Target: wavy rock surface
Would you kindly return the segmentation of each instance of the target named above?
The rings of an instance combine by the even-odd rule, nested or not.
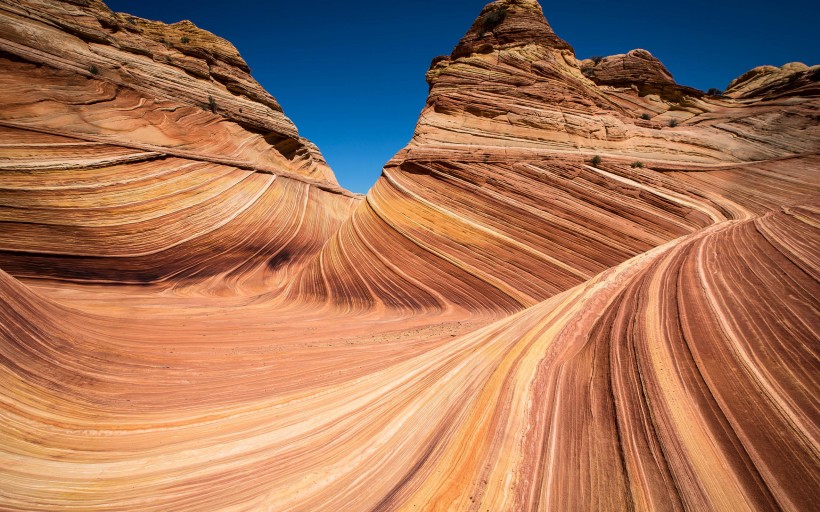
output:
[[[594,62],[577,60],[571,47],[553,32],[535,0],[501,0],[488,5],[450,56],[435,59],[429,73],[430,95],[410,144],[389,162],[365,199],[340,189],[317,149],[302,138],[230,44],[185,22],[166,25],[112,12],[97,0],[0,2],[0,505],[8,511],[391,510],[810,510],[820,497],[820,414],[817,409],[820,308],[820,142],[818,86],[809,67],[749,72],[718,98],[678,85],[660,62],[642,49]]]
[[[255,168],[281,171],[283,167],[300,175],[335,185],[335,179],[315,146],[302,138],[276,101],[250,75],[250,69],[231,44],[185,21],[170,25],[112,12],[100,0],[72,1],[29,0],[16,2],[0,1],[0,40],[3,70],[2,124],[86,138],[234,161]]]
[[[783,65],[779,68],[772,66],[760,66],[749,71],[731,82],[725,92],[726,95],[735,98],[755,97],[765,95],[775,95],[782,92],[789,93],[818,81],[820,77],[820,66],[816,65],[810,67],[798,62]],[[814,87],[808,90],[813,91]]]
[[[695,98],[673,82],[664,67],[645,51],[632,52],[624,58],[641,61],[675,88],[677,100],[641,93],[641,88],[600,86],[583,74],[570,46],[553,34],[536,1],[498,1],[487,6],[450,57],[435,59],[427,77],[431,91],[412,140],[385,168],[382,176],[345,226],[324,249],[324,258],[318,258],[301,275],[295,293],[360,306],[382,302],[416,307],[451,302],[508,313],[534,305],[642,252],[720,221],[748,218],[785,205],[798,204],[818,197],[818,85],[796,82],[794,95],[737,102],[698,94]],[[629,67],[616,79],[617,67],[602,64],[623,58],[605,58],[600,65],[610,71],[609,83],[626,84],[651,78],[651,71],[635,72]],[[684,119],[677,127],[665,126],[657,119]],[[390,258],[399,268],[385,268],[378,260]],[[650,120],[641,119],[639,113],[655,110]]]
[[[285,326],[275,306],[189,311],[185,320],[200,325],[197,335],[170,314],[121,319],[114,334],[110,318],[78,313],[45,301],[3,274],[2,336],[16,342],[3,344],[5,389],[14,389],[14,402],[4,402],[5,509],[47,510],[80,504],[87,510],[246,509],[272,507],[281,510],[349,509],[615,510],[765,510],[810,508],[817,496],[816,348],[818,295],[816,251],[804,241],[817,238],[818,210],[814,207],[721,224],[635,258],[545,302],[475,331],[456,323],[448,333],[421,328],[410,337],[369,335],[384,329],[376,318],[324,315],[324,328],[303,311],[292,311]],[[270,330],[285,332],[271,340]]]
[[[274,270],[285,270],[319,248],[359,199],[339,187],[317,148],[301,137],[274,99],[251,78],[248,67],[231,44],[184,21],[171,26],[112,12],[99,1],[61,2],[31,0],[24,2],[0,2],[0,130],[0,206],[0,256],[2,268],[19,276],[130,283],[164,282],[173,276],[204,278],[218,274],[231,275],[241,271],[264,288],[276,281]]]
[[[634,84],[647,85],[671,85],[676,84],[671,74],[661,62],[647,51],[642,49],[636,49],[625,54],[621,54],[598,59],[580,61],[585,75],[589,77],[597,84],[616,85]]]

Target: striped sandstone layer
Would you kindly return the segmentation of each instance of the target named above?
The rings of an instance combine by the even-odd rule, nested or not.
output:
[[[381,177],[359,207],[317,259],[302,272],[294,295],[317,294],[321,299],[358,305],[402,303],[414,308],[450,301],[476,308],[509,313],[534,304],[585,281],[616,264],[666,242],[722,221],[743,219],[785,206],[811,201],[820,194],[818,175],[820,88],[807,69],[791,82],[790,93],[748,95],[755,99],[716,98],[675,84],[663,66],[644,50],[603,59],[599,65],[608,75],[601,85],[589,78],[569,45],[553,33],[535,0],[489,3],[450,57],[436,57],[427,76],[431,91],[411,143],[387,164]],[[628,57],[632,62],[618,80],[611,62]],[[375,251],[390,258],[400,269],[386,268],[369,254]],[[638,79],[643,87],[628,85]]]
[[[166,281],[171,277],[204,278],[219,274],[230,280],[255,281],[263,290],[275,284],[276,274],[318,249],[359,199],[341,188],[316,147],[301,137],[276,101],[250,76],[248,67],[231,44],[186,22],[168,25],[112,12],[98,0],[67,2],[29,0],[22,2],[0,2],[0,164],[0,257],[3,269],[19,276],[104,282],[143,283]]]
[[[98,1],[0,1],[0,487],[0,509],[13,511],[386,510],[809,510],[820,497],[820,440],[817,373],[820,282],[820,138],[816,67],[755,68],[718,97],[676,84],[664,66],[643,49],[594,61],[578,61],[570,46],[553,33],[534,0],[501,0],[487,6],[450,57],[435,59],[428,76],[430,95],[411,143],[391,160],[365,199],[340,189],[317,149],[301,137],[229,43],[184,22],[169,26],[111,12]]]
[[[3,506],[5,510],[251,510],[542,510],[806,510],[817,497],[816,375],[818,271],[816,255],[817,208],[797,208],[744,221],[724,222],[634,258],[544,302],[478,329],[456,321],[432,330],[429,318],[394,319],[386,334],[383,315],[345,315],[289,310],[274,304],[198,309],[182,298],[166,299],[112,321],[111,296],[97,296],[93,313],[75,311],[39,297],[3,273],[0,333],[8,341],[2,345],[4,390],[2,426]],[[184,321],[172,310],[185,307]]]

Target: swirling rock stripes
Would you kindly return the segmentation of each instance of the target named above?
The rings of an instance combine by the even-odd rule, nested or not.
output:
[[[5,71],[0,79],[4,92],[0,119],[44,129],[68,130],[134,144],[158,145],[169,149],[225,159],[274,171],[289,171],[336,188],[334,176],[316,147],[299,135],[295,126],[283,113],[278,103],[250,76],[248,66],[230,43],[185,21],[170,25],[112,12],[101,1],[77,2],[55,2],[47,0],[0,1],[0,63]],[[48,103],[47,113],[37,106]]]
[[[407,300],[394,290],[370,286],[384,271],[361,261],[368,253],[353,258],[342,248],[364,246],[408,269],[419,264],[402,263],[412,247],[448,270],[449,278],[423,271],[416,280],[425,288],[452,303],[474,305],[474,294],[461,288],[468,274],[489,292],[480,309],[506,313],[525,308],[579,284],[601,272],[652,248],[721,221],[751,218],[785,206],[814,200],[820,193],[817,170],[820,133],[813,117],[817,107],[816,84],[800,74],[788,96],[761,94],[743,101],[715,97],[675,84],[658,60],[643,50],[607,60],[607,77],[589,78],[569,46],[552,33],[537,3],[500,0],[489,5],[450,57],[435,59],[427,76],[431,91],[411,142],[393,158],[352,219],[363,225],[374,213],[390,230],[374,233],[365,241],[352,228],[341,231],[299,278],[318,300],[341,304],[397,304]],[[630,57],[630,68],[620,78],[611,71],[620,57]],[[488,16],[502,24],[488,32],[481,20]],[[624,87],[633,82],[649,86],[648,90]],[[410,243],[396,244],[395,234]]]
[[[19,276],[130,284],[163,283],[179,289],[191,285],[169,282],[173,276],[202,280],[218,275],[228,279],[209,281],[206,293],[227,293],[241,282],[260,291],[269,291],[311,252],[316,252],[360,199],[339,187],[317,148],[301,137],[274,99],[251,78],[247,66],[231,44],[184,21],[170,26],[111,12],[102,2],[0,2],[0,132],[0,268]]]
[[[810,254],[785,252],[768,242],[786,232],[817,238],[817,209],[803,209],[736,223],[724,223],[641,255],[573,289],[490,326],[452,338],[431,336],[426,347],[407,351],[408,343],[394,338],[389,344],[403,346],[399,361],[362,351],[369,344],[348,336],[348,344],[313,348],[311,358],[356,353],[339,361],[344,376],[336,383],[272,381],[264,393],[261,381],[222,350],[212,351],[185,380],[201,380],[193,388],[179,379],[192,354],[174,361],[168,370],[136,361],[155,359],[159,344],[134,353],[115,351],[99,319],[78,317],[64,309],[51,321],[54,308],[4,277],[3,285],[16,306],[3,309],[3,326],[15,325],[15,336],[32,325],[18,313],[39,310],[42,340],[78,335],[110,347],[91,360],[76,353],[66,376],[29,369],[63,384],[49,416],[43,416],[33,398],[57,391],[41,377],[16,383],[20,396],[6,418],[30,432],[48,432],[51,455],[40,453],[40,442],[7,439],[5,454],[17,462],[7,478],[20,509],[39,510],[73,502],[58,490],[76,489],[86,509],[258,508],[274,502],[280,510],[311,508],[462,509],[520,510],[547,507],[618,510],[625,507],[731,509],[799,508],[812,499],[818,471],[810,453],[817,449],[816,413],[812,405],[812,369],[816,357],[817,283],[807,280],[803,267],[818,270]],[[246,326],[232,342],[242,352],[261,342],[252,326],[278,322],[235,309],[231,324]],[[218,385],[217,366],[247,383],[229,393],[212,392],[192,402],[187,393]],[[260,368],[303,352],[298,343],[272,354],[256,354]],[[128,381],[146,382],[144,373],[167,374],[153,384],[163,395],[135,392]],[[176,347],[206,355],[209,342],[175,342]],[[52,487],[34,489],[31,478],[52,473]],[[349,321],[338,317],[334,328],[351,336]],[[760,291],[775,285],[779,294],[761,301]],[[61,344],[47,350],[78,350],[82,345]],[[123,366],[116,381],[107,375],[113,365]],[[211,331],[224,320],[201,318]],[[727,319],[752,330],[739,334]],[[143,338],[159,325],[143,327],[137,338]],[[297,325],[308,319],[303,313],[292,317]],[[34,340],[32,356],[45,349]],[[43,353],[42,365],[54,359]]]
[[[5,145],[0,150],[9,163],[0,182],[0,261],[4,269],[20,276],[135,283],[165,281],[172,276],[200,277],[231,272],[240,267],[249,273],[258,268],[267,276],[257,283],[270,285],[272,275],[318,250],[339,223],[348,216],[357,199],[322,190],[294,179],[209,163],[96,143],[91,147],[98,158],[90,163],[86,155],[90,147],[73,139],[7,129],[6,133],[25,133],[33,143]],[[37,157],[31,162],[24,156],[31,151]]]
[[[810,510],[820,497],[820,412],[817,407],[820,310],[820,195],[816,81],[806,65],[759,70],[737,81],[729,96],[712,96],[676,84],[660,62],[643,50],[583,63],[546,23],[536,0],[499,0],[488,5],[451,56],[436,59],[428,75],[432,91],[411,143],[391,160],[366,198],[340,189],[317,149],[301,137],[276,103],[251,77],[235,47],[187,22],[167,25],[113,13],[97,0],[0,2],[0,335],[0,510],[19,511],[587,510]]]
[[[380,252],[410,272],[419,265],[405,260],[405,253],[422,251],[449,269],[445,278],[422,271],[416,281],[455,304],[474,303],[471,291],[458,288],[470,276],[489,292],[481,307],[489,311],[499,307],[508,312],[527,307],[574,286],[627,259],[676,238],[721,221],[750,218],[779,206],[811,200],[819,195],[815,156],[741,166],[672,171],[630,167],[625,161],[613,160],[593,166],[581,160],[565,158],[519,161],[515,163],[463,161],[456,156],[450,161],[406,160],[388,168],[349,222],[368,223],[374,214],[387,229],[371,232],[369,240],[361,240],[362,233],[349,228],[338,232],[324,254],[299,279],[331,283],[314,289],[312,294],[340,303],[398,302],[397,292],[370,286],[385,271],[362,263]],[[329,255],[326,251],[346,245],[370,247],[371,251],[353,258],[342,251]],[[395,242],[396,235],[405,239],[404,243]]]
[[[789,231],[804,231],[816,240],[816,227],[782,214],[706,231],[623,266],[579,288],[596,291],[580,299],[575,291],[527,310],[531,327],[547,345],[533,356],[541,364],[522,372],[530,384],[529,397],[482,401],[490,404],[480,417],[493,426],[481,431],[474,423],[463,431],[467,444],[452,443],[451,458],[442,457],[436,475],[449,475],[445,481],[431,477],[407,500],[421,508],[515,510],[549,508],[622,510],[626,508],[734,510],[779,508],[796,509],[809,505],[817,479],[817,410],[809,406],[816,386],[803,386],[817,359],[817,284],[805,289],[806,274],[796,265],[779,260],[783,257],[756,228],[756,223],[775,223]],[[517,419],[510,411],[505,429],[492,417],[527,403],[531,416]],[[761,302],[760,292],[775,284],[797,295]],[[737,335],[717,325],[729,318],[757,330]],[[496,448],[504,457],[492,456],[493,435],[499,444],[514,431],[509,449]],[[555,312],[575,306],[574,313],[553,324]],[[772,318],[781,318],[789,333],[766,326]],[[814,310],[781,314],[778,309],[792,310],[794,304],[804,304]],[[728,260],[722,251],[738,247],[743,256]],[[706,284],[717,276],[722,279],[719,288]],[[616,285],[624,273],[642,269]],[[816,260],[796,260],[816,269]],[[757,318],[735,316],[737,308]],[[529,315],[532,309],[544,314],[536,319]],[[779,271],[792,275],[784,283]],[[504,373],[508,382],[518,374]],[[785,470],[792,460],[802,461]],[[777,376],[768,369],[783,369]]]

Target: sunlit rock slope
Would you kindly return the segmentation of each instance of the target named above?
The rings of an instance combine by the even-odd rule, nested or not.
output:
[[[97,0],[0,0],[0,511],[472,510],[477,511],[574,510],[811,510],[820,498],[820,413],[817,408],[820,341],[820,90],[817,65],[762,66],[740,76],[720,96],[678,85],[669,70],[646,50],[582,61],[553,31],[535,0],[500,0],[487,5],[451,55],[435,58],[427,76],[431,91],[411,142],[384,167],[383,175],[364,199],[340,188],[317,148],[303,138],[229,43],[186,22],[167,25],[112,12]]]
[[[431,92],[411,143],[386,166],[382,176],[348,222],[303,275],[298,293],[320,293],[351,303],[405,302],[410,288],[416,308],[445,298],[475,308],[516,311],[585,281],[612,266],[663,243],[722,221],[748,218],[780,207],[812,201],[820,191],[817,174],[820,131],[818,120],[820,85],[807,68],[795,75],[788,94],[744,93],[754,99],[717,98],[676,84],[662,65],[643,49],[604,59],[590,72],[575,58],[571,47],[554,34],[534,0],[489,4],[450,57],[436,57],[427,76]],[[400,268],[384,268],[376,257],[367,256],[374,251]],[[369,283],[333,286],[343,280]]]

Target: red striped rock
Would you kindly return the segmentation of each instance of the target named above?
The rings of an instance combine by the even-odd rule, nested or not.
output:
[[[170,25],[112,12],[100,0],[55,2],[48,0],[0,3],[0,39],[3,45],[2,124],[27,127],[59,134],[151,148],[160,151],[186,152],[200,157],[230,159],[244,165],[267,169],[286,168],[299,174],[335,185],[335,179],[315,146],[301,138],[274,98],[251,77],[249,68],[232,44],[185,21]],[[38,107],[48,101],[48,109]],[[71,98],[84,98],[80,103]]]
[[[631,84],[646,85],[668,85],[676,84],[671,74],[660,61],[644,49],[637,49],[624,54],[605,57],[597,61],[589,59],[582,61],[582,69],[585,75],[589,77],[598,84],[615,85],[627,85]]]
[[[666,242],[718,222],[747,218],[779,207],[814,200],[818,195],[817,167],[820,131],[812,112],[820,105],[802,81],[789,97],[762,96],[751,102],[711,97],[676,85],[658,61],[642,51],[604,59],[599,66],[609,74],[599,84],[585,76],[570,47],[553,34],[536,2],[497,1],[487,6],[450,57],[435,59],[427,76],[431,91],[411,143],[386,165],[383,175],[349,222],[301,275],[293,295],[318,294],[318,298],[352,305],[441,303],[441,295],[455,303],[508,312],[530,306],[585,281],[608,268]],[[386,259],[407,263],[399,269],[362,270],[374,251]],[[427,289],[422,299],[410,299],[396,283]],[[614,62],[647,62],[626,68],[619,75]],[[487,21],[498,12],[497,25],[488,30]],[[661,85],[668,92],[661,96],[650,92]],[[636,81],[647,85],[648,91],[628,85]],[[474,289],[485,289],[478,301]],[[597,154],[600,164],[589,164]],[[508,34],[521,34],[518,42]]]
[[[809,510],[820,497],[817,364],[820,321],[820,208],[818,98],[813,69],[794,65],[744,74],[719,98],[676,84],[661,63],[643,51],[605,58],[591,69],[553,32],[534,0],[500,0],[487,6],[450,57],[436,59],[429,72],[430,96],[409,145],[391,160],[365,199],[339,188],[316,148],[301,137],[229,43],[185,23],[165,25],[111,12],[97,0],[0,2],[0,509],[9,511],[96,510]]]

